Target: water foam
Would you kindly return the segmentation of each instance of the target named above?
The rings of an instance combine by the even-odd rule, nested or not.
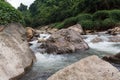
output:
[[[120,52],[120,45],[119,47],[120,43],[120,42],[108,42],[109,38],[108,40],[108,37],[112,37],[112,35],[98,35],[100,36],[96,35],[85,35],[85,37],[87,37],[85,40],[88,44],[90,48],[95,49],[100,51],[104,51],[110,53],[115,54],[119,52]],[[96,43],[93,43],[90,41],[96,37],[98,37],[102,39],[104,41]],[[114,46],[114,45],[118,45],[119,46]]]

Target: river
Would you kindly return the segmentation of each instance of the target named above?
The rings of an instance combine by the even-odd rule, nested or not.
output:
[[[101,35],[98,36],[105,41],[103,41],[98,43],[92,43],[91,40],[95,38],[95,37],[99,35],[97,35],[85,35],[83,36],[87,38],[83,39],[87,42],[90,48],[89,50],[83,51],[78,51],[74,53],[68,54],[57,55],[53,54],[48,54],[46,53],[42,54],[38,51],[42,50],[37,47],[41,44],[39,43],[38,45],[37,41],[34,41],[30,43],[34,44],[30,47],[34,52],[36,56],[37,60],[36,64],[35,62],[31,70],[27,72],[28,73],[24,75],[20,80],[47,80],[48,76],[49,77],[56,72],[61,69],[77,61],[78,61],[83,58],[91,55],[99,55],[97,56],[102,57],[106,55],[116,54],[116,53],[120,52],[120,42],[108,42],[108,37],[112,36],[110,35],[102,35],[102,32]],[[50,36],[48,35],[47,35],[45,36]],[[117,66],[119,66],[118,64]]]

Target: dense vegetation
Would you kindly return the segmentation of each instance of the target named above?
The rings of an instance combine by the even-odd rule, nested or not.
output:
[[[0,25],[6,24],[14,22],[18,22],[23,23],[24,22],[21,14],[18,10],[14,9],[11,5],[4,0],[0,0]]]
[[[24,11],[20,10],[20,7],[26,7],[23,5],[18,8],[18,9],[23,12],[24,16],[26,16],[25,12],[28,13],[29,16],[28,16],[25,18],[27,23],[27,25],[38,26],[52,24],[51,26],[59,28],[62,28],[67,27],[74,24],[79,23],[83,26],[84,29],[106,29],[114,26],[115,25],[119,25],[120,19],[120,0],[35,0],[33,4],[30,6],[29,10]]]

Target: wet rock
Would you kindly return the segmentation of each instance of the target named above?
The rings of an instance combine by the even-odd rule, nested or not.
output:
[[[120,42],[120,36],[112,36],[114,37],[109,37],[109,42]]]
[[[85,58],[65,68],[57,72],[46,80],[120,80],[120,74],[119,70],[114,67],[110,64],[109,63],[102,60],[96,56],[92,56]]]
[[[118,27],[114,27],[116,28],[110,29],[108,30],[107,33],[113,35],[120,34],[120,26]]]
[[[68,29],[70,28],[66,29],[62,29],[52,34],[50,38],[43,44],[42,43],[42,47],[44,45],[43,49],[44,47],[46,50],[46,52],[51,53],[60,53],[60,54],[64,53],[68,53],[75,52],[77,50],[85,50],[89,48],[87,44],[82,38],[80,34],[81,33],[72,29]]]
[[[112,56],[104,56],[103,59],[111,63],[113,63],[120,64],[120,53],[117,54]]]
[[[31,50],[30,50],[27,42],[25,36],[25,29],[19,24],[10,24],[4,27],[6,28],[4,30],[0,32],[0,80],[17,80],[17,78],[18,78],[23,74],[24,74],[26,69],[27,69],[32,66],[34,59],[35,61],[35,57]]]
[[[42,38],[38,38],[38,43],[41,43],[46,42],[46,39]]]
[[[101,39],[102,38],[96,37],[92,40],[91,41],[92,43],[96,43],[104,41]]]

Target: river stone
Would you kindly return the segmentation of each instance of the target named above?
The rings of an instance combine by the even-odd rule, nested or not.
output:
[[[83,28],[82,28],[80,24],[76,24],[76,25],[71,26],[67,29],[71,29],[80,33],[80,34],[84,34]]]
[[[113,63],[120,64],[120,51],[118,54],[110,56],[104,56],[103,59],[111,63]]]
[[[109,63],[104,61],[98,57],[96,56],[92,56],[85,58],[65,68],[57,72],[53,75],[46,80],[120,80],[120,72],[114,67]]]
[[[39,47],[42,48],[46,49],[46,52],[49,53],[56,53],[61,54],[66,53],[70,53],[74,52],[78,50],[85,50],[89,48],[87,44],[83,39],[80,32],[78,31],[73,30],[75,29],[68,28],[66,29],[62,29],[52,34],[48,40],[47,38],[47,41],[43,43],[41,43],[43,44]]]
[[[115,36],[109,37],[109,42],[120,42],[120,35]]]
[[[90,41],[93,43],[98,43],[103,41],[100,37],[96,37]]]
[[[29,68],[32,64],[34,60],[35,62],[35,57],[31,50],[30,50],[27,42],[24,36],[25,32],[25,29],[19,24],[10,24],[6,26],[4,26],[5,28],[4,30],[0,32],[0,80],[15,80],[21,76],[23,73],[24,75],[25,70]]]

